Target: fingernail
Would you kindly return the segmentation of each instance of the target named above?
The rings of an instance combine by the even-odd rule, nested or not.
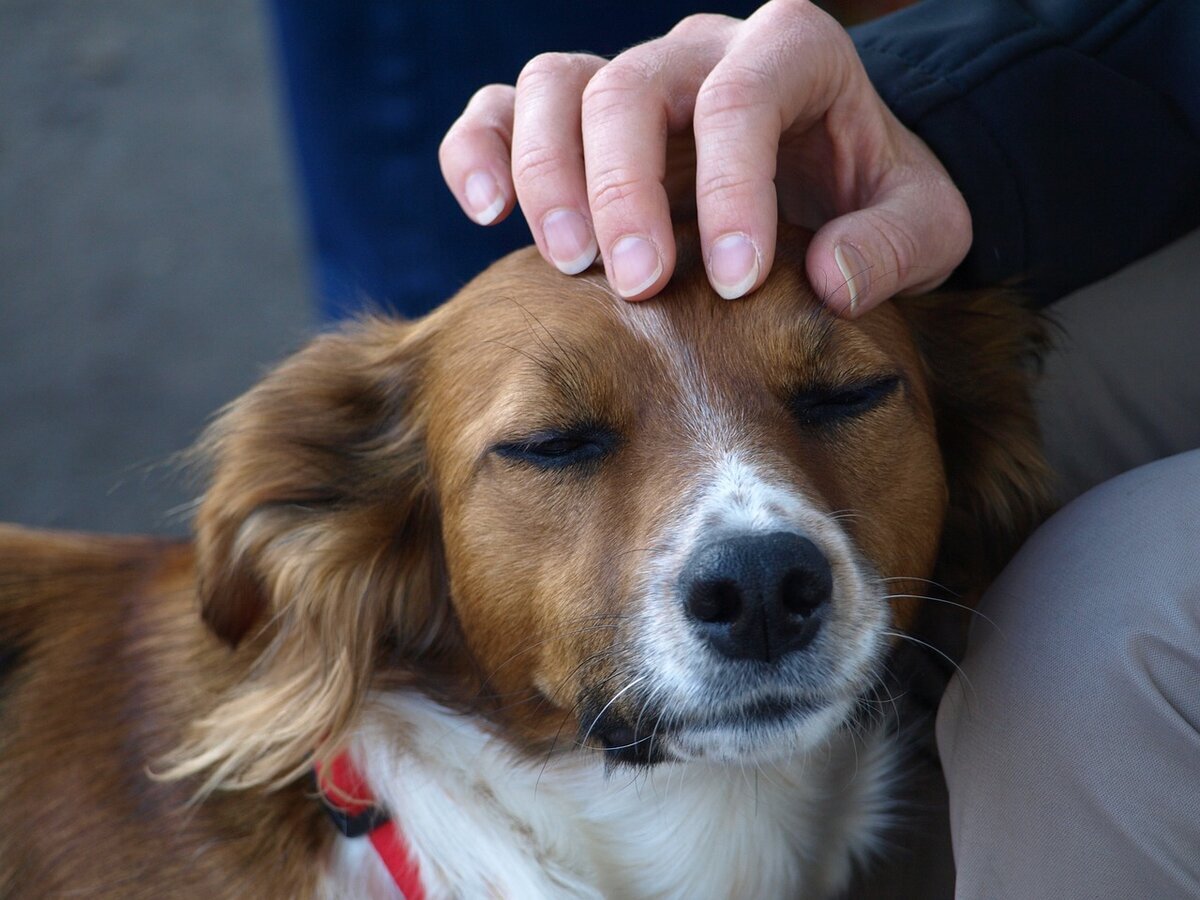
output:
[[[757,249],[744,233],[731,233],[722,236],[713,243],[710,253],[708,268],[713,284],[719,295],[725,299],[737,299],[746,294],[758,279],[760,267]]]
[[[484,225],[491,224],[505,207],[505,199],[492,176],[482,171],[476,171],[469,175],[466,181],[464,190],[467,202],[477,223]]]
[[[635,296],[648,288],[660,277],[663,268],[661,259],[653,245],[647,239],[637,236],[626,236],[619,239],[613,246],[611,252],[611,266],[616,290],[623,297]]]
[[[860,298],[866,295],[870,285],[869,266],[862,254],[851,244],[838,244],[834,250],[835,261],[843,277],[850,296],[849,310],[854,311]]]
[[[548,252],[556,267],[565,274],[574,275],[585,271],[596,258],[598,247],[590,227],[580,214],[571,209],[556,209],[547,214],[542,221],[542,229]]]

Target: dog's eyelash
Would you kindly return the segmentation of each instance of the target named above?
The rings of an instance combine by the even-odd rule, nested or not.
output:
[[[889,375],[884,377],[857,383],[838,385],[819,385],[794,392],[787,402],[793,414],[802,425],[809,427],[820,427],[833,425],[858,418],[880,405],[895,392],[902,382],[898,375]]]
[[[597,462],[612,452],[617,442],[615,435],[604,429],[589,426],[562,430],[546,431],[515,440],[499,443],[493,447],[493,452],[504,458],[529,464],[541,469],[551,470],[585,466]]]

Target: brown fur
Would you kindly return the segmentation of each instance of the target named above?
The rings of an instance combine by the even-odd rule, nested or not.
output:
[[[249,885],[272,885],[272,896],[300,896],[310,892],[316,875],[310,863],[328,842],[328,823],[299,784],[253,801],[228,793],[192,809],[187,804],[195,786],[152,782],[146,772],[180,742],[186,722],[236,680],[228,650],[201,625],[195,613],[193,552],[185,545],[155,540],[104,538],[22,530],[0,527],[0,643],[14,651],[17,662],[0,683],[0,800],[7,820],[0,830],[0,897],[247,897]]]
[[[415,323],[370,319],[316,340],[222,413],[199,449],[213,473],[195,524],[196,545],[0,530],[0,725],[0,805],[12,827],[0,829],[0,895],[301,896],[309,892],[331,835],[299,776],[343,740],[368,690],[406,683],[489,719],[500,734],[533,753],[551,752],[560,733],[577,725],[578,704],[622,663],[613,625],[655,526],[670,512],[695,461],[682,443],[681,390],[662,361],[622,330],[611,297],[593,276],[565,279],[526,250],[497,264],[436,313]],[[846,530],[881,575],[936,579],[965,596],[979,591],[1044,510],[1045,476],[1029,401],[1030,359],[1042,340],[1037,319],[1000,295],[925,298],[889,304],[854,324],[823,312],[801,278],[804,237],[785,230],[775,273],[753,299],[728,304],[709,293],[689,245],[682,247],[680,273],[659,303],[691,347],[706,385],[733,403],[760,453],[829,511],[854,509]],[[580,417],[603,421],[622,435],[619,450],[594,476],[531,473],[488,452],[496,442]],[[883,371],[901,373],[905,390],[861,424],[823,437],[798,430],[781,399],[798,386]],[[901,628],[914,624],[920,601],[899,599],[894,613]],[[916,582],[895,593],[925,593]]]

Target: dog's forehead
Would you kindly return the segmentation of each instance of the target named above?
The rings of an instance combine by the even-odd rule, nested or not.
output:
[[[630,303],[614,294],[599,266],[572,278],[556,272],[531,247],[506,257],[472,282],[436,315],[446,357],[455,357],[461,379],[475,374],[492,380],[527,363],[551,362],[564,355],[593,360],[598,367],[634,365],[638,370],[666,362],[664,354],[683,352],[689,363],[716,370],[739,354],[739,363],[770,362],[774,356],[801,347],[815,357],[835,348],[842,354],[866,353],[874,345],[893,355],[908,333],[892,310],[886,308],[854,323],[840,320],[826,309],[807,282],[803,272],[803,246],[782,249],[765,284],[746,299],[726,302],[711,289],[696,251],[681,243],[680,264],[663,293],[649,301]]]
[[[685,253],[672,280],[656,299],[632,304],[613,293],[599,266],[573,278],[559,274],[530,248],[505,258],[470,284],[439,313],[440,331],[450,354],[474,354],[478,360],[489,359],[494,376],[505,355],[513,366],[532,356],[540,360],[567,350],[603,360],[612,351],[643,353],[647,347],[660,354],[672,348],[685,347],[693,359],[716,349],[718,357],[738,349],[739,341],[756,340],[756,335],[803,332],[815,342],[832,327],[832,316],[821,306],[791,258],[780,259],[766,284],[745,301],[724,301],[710,288],[702,268]]]
[[[808,285],[796,253],[782,254],[765,285],[743,301],[725,301],[712,290],[694,253],[686,255],[668,287],[655,299],[634,304],[615,296],[599,267],[574,278],[557,273],[530,248],[505,258],[475,280],[426,322],[435,344],[424,386],[432,438],[458,442],[458,449],[473,452],[507,433],[533,432],[589,419],[620,424],[658,414],[686,422],[743,420],[755,407],[795,385],[860,380],[887,367],[908,368],[912,358],[906,328],[897,312],[888,309],[855,322],[840,320],[826,309]]]

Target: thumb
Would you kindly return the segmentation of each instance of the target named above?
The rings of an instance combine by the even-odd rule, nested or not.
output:
[[[855,318],[897,294],[927,292],[943,282],[965,256],[971,242],[971,219],[964,201],[948,178],[938,178],[932,184],[927,180],[909,180],[879,195],[869,206],[829,221],[816,233],[807,250],[806,265],[811,284],[827,306],[840,316]]]

